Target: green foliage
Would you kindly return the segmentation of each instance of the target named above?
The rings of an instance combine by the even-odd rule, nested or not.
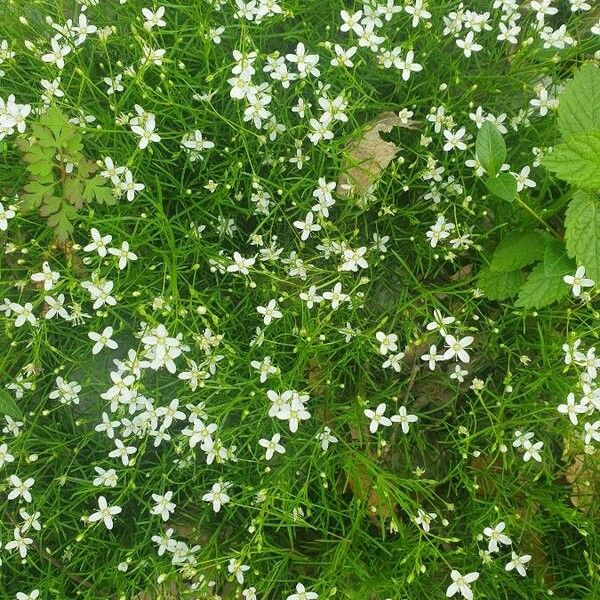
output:
[[[517,295],[525,280],[525,276],[521,269],[504,272],[499,272],[489,268],[483,268],[479,274],[478,281],[478,285],[485,293],[490,300],[504,300]]]
[[[511,202],[515,197],[517,193],[517,182],[513,175],[509,173],[501,173],[496,177],[490,177],[485,179],[485,184],[490,193],[506,201]]]
[[[560,240],[551,238],[546,232],[538,231],[512,233],[502,239],[494,252],[490,265],[481,271],[478,278],[478,285],[491,300],[504,300],[518,295],[516,306],[524,308],[540,308],[568,296],[568,288],[561,279],[564,275],[574,270],[574,265],[567,255],[564,243]],[[526,277],[523,268],[541,260]]]
[[[535,266],[519,293],[515,306],[530,309],[534,308],[538,309],[567,297],[570,289],[563,283],[563,276],[574,270],[574,265],[567,255],[561,242],[557,240],[547,246],[543,262]]]
[[[544,158],[543,164],[561,179],[571,184],[586,190],[600,190],[600,131],[578,133],[571,136],[555,148],[553,152]]]
[[[26,164],[30,179],[24,188],[22,196],[26,209],[37,210],[41,216],[47,219],[48,226],[55,230],[56,237],[63,242],[73,232],[73,223],[78,211],[86,204],[94,202],[101,204],[114,204],[116,199],[107,179],[95,174],[99,167],[83,155],[82,135],[77,126],[70,124],[67,118],[57,106],[51,106],[40,118],[38,122],[31,125],[32,135],[19,137],[16,142]]]
[[[493,177],[497,174],[504,163],[507,155],[507,150],[504,138],[493,123],[486,121],[479,130],[476,140],[476,155],[479,162],[489,176]]]
[[[597,195],[588,194],[582,191],[577,191],[566,212],[565,225],[565,238],[569,255],[577,260],[577,263],[585,265],[588,275],[596,281],[600,280],[600,202]]]
[[[499,272],[507,272],[522,268],[542,258],[544,254],[544,250],[548,240],[548,235],[539,231],[533,231],[529,232],[517,232],[510,234],[501,241],[494,253],[491,263],[492,270]]]
[[[22,413],[20,409],[13,398],[8,392],[1,388],[0,389],[0,415],[7,415],[15,419],[18,419],[22,417]]]
[[[582,66],[573,79],[569,81],[560,97],[560,107],[558,115],[558,126],[561,133],[565,138],[578,133],[593,131],[600,131],[600,69],[594,65],[589,63]]]

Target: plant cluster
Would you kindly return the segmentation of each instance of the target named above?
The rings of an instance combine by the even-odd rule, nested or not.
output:
[[[6,0],[0,7],[0,446],[0,600],[100,599],[115,600],[343,600],[600,598],[599,470],[600,418],[598,282],[600,269],[600,6],[591,0],[202,0],[152,4],[141,0]]]

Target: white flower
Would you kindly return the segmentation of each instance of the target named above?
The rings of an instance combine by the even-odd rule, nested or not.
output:
[[[479,576],[479,572],[472,572],[463,576],[458,570],[451,570],[451,578],[453,582],[446,590],[446,597],[452,597],[458,592],[467,600],[473,600],[473,595],[470,584],[477,580]]]
[[[344,262],[339,269],[343,271],[351,271],[356,272],[359,267],[364,269],[368,267],[368,264],[364,257],[368,248],[363,246],[355,250],[346,247],[343,252]]]
[[[161,6],[155,12],[147,8],[142,8],[142,13],[145,19],[144,25],[144,29],[148,31],[152,30],[153,27],[165,27],[166,23],[162,18],[165,13],[165,8]]]
[[[97,475],[92,482],[94,486],[98,486],[115,487],[118,483],[118,477],[116,473],[115,469],[110,469],[106,470],[101,467],[95,466],[94,469],[96,471]]]
[[[409,431],[409,424],[419,421],[416,415],[407,414],[406,406],[401,406],[397,415],[393,415],[390,420],[395,423],[401,423],[402,430],[406,435]]]
[[[423,70],[423,68],[421,64],[414,62],[414,51],[410,49],[407,53],[405,58],[399,58],[396,63],[397,68],[402,71],[402,79],[407,82],[413,72],[419,72]]]
[[[342,286],[340,282],[337,282],[331,292],[328,291],[323,293],[323,298],[331,302],[331,306],[334,311],[340,306],[342,302],[349,301],[350,299],[349,295],[342,293]]]
[[[306,216],[304,221],[297,220],[293,222],[294,227],[301,230],[301,240],[306,241],[311,233],[321,230],[321,226],[314,222],[314,216],[313,212],[309,211]]]
[[[155,117],[152,113],[146,113],[143,119],[141,118],[136,120],[132,119],[130,127],[133,133],[140,137],[138,146],[140,149],[144,149],[152,142],[160,142],[161,138],[155,131],[156,126]]]
[[[42,61],[56,65],[59,69],[63,69],[65,65],[64,58],[71,52],[71,48],[69,45],[61,46],[58,41],[56,37],[51,39],[51,52],[46,54],[42,55]]]
[[[108,253],[114,256],[118,257],[118,266],[121,271],[127,266],[128,261],[134,261],[138,259],[137,255],[129,250],[129,241],[123,241],[119,249],[115,248],[108,248]]]
[[[526,577],[526,569],[524,565],[530,561],[532,557],[531,555],[527,554],[519,556],[513,551],[511,554],[511,560],[505,566],[505,571],[510,571],[514,568],[522,577]]]
[[[466,336],[460,339],[448,334],[443,337],[444,338],[447,348],[442,357],[443,360],[447,360],[457,357],[462,363],[469,363],[470,359],[469,355],[465,350],[473,343],[474,339],[472,336]]]
[[[247,565],[242,564],[239,560],[233,558],[229,560],[228,568],[228,572],[235,575],[236,579],[241,586],[244,581],[244,572],[248,571],[251,568]]]
[[[2,443],[0,446],[0,469],[7,463],[12,463],[15,459],[13,455],[8,451],[8,447],[6,443]]]
[[[317,291],[316,286],[311,285],[307,292],[300,292],[299,296],[306,304],[309,309],[313,308],[314,304],[318,304],[322,302],[324,298],[316,293]]]
[[[23,305],[14,302],[10,304],[10,308],[17,316],[13,325],[17,328],[22,326],[27,322],[33,326],[37,326],[37,317],[33,313],[33,306],[29,301]]]
[[[275,416],[281,420],[288,420],[289,428],[292,433],[296,433],[300,421],[307,420],[309,419],[311,415],[306,409],[304,405],[303,398],[308,399],[308,396],[301,396],[296,393],[292,394],[291,402],[285,404]]]
[[[328,450],[330,444],[339,442],[337,438],[331,434],[331,429],[327,426],[323,427],[323,432],[319,432],[315,435],[315,439],[319,441],[324,452]]]
[[[6,543],[5,548],[10,551],[18,549],[21,558],[26,558],[28,550],[28,546],[32,544],[33,540],[27,537],[22,537],[21,532],[19,528],[15,528],[13,534],[13,540]]]
[[[145,189],[145,185],[141,183],[136,183],[133,179],[133,174],[129,169],[125,169],[124,174],[123,180],[118,183],[118,188],[121,193],[125,193],[126,197],[129,202],[133,201],[137,193]]]
[[[60,277],[60,273],[52,271],[47,260],[42,265],[42,272],[34,273],[31,277],[31,281],[38,283],[43,283],[44,290],[47,291],[51,290],[54,285]]]
[[[386,404],[381,402],[374,411],[370,409],[366,409],[363,411],[365,416],[371,420],[369,425],[369,429],[371,433],[375,433],[378,429],[380,425],[385,426],[391,426],[392,422],[389,418],[385,416]]]
[[[32,501],[32,497],[29,490],[34,485],[35,481],[33,478],[29,478],[23,481],[16,475],[12,474],[9,478],[10,485],[14,488],[9,493],[7,497],[8,500],[12,500],[21,497],[24,501],[28,503]]]
[[[22,592],[17,592],[16,596],[16,600],[37,600],[39,597],[40,592],[38,589],[34,589],[28,594],[26,594]]]
[[[314,592],[310,592],[306,590],[305,586],[301,583],[297,583],[296,588],[296,593],[289,595],[286,600],[315,600],[318,598],[318,594]]]
[[[227,267],[227,272],[238,272],[246,276],[249,272],[249,268],[253,266],[255,262],[255,258],[245,258],[241,256],[239,252],[234,252],[233,259],[234,263]]]
[[[156,504],[151,508],[151,514],[160,516],[164,522],[168,521],[170,514],[174,512],[176,505],[175,503],[171,501],[173,495],[173,491],[167,491],[164,495],[156,494],[152,494],[152,498]]]
[[[15,210],[10,205],[6,210],[3,205],[0,201],[0,231],[6,231],[8,226],[8,220],[14,218],[16,214]]]
[[[94,341],[95,343],[92,349],[92,354],[95,355],[99,353],[104,347],[108,347],[110,349],[117,349],[118,345],[115,341],[111,339],[113,332],[113,328],[109,326],[104,329],[102,333],[88,332],[88,336],[90,340]]]
[[[280,433],[275,433],[270,440],[262,438],[258,441],[259,445],[266,449],[265,456],[266,460],[271,460],[275,452],[282,454],[285,453],[285,447],[279,444],[281,437]]]
[[[467,150],[467,145],[462,141],[467,130],[463,127],[455,132],[446,128],[443,132],[443,134],[446,139],[446,143],[443,147],[444,151],[448,152],[455,149],[462,150]]]
[[[96,228],[91,228],[90,232],[92,237],[92,242],[87,245],[83,248],[84,252],[91,252],[95,250],[97,251],[100,257],[105,257],[107,253],[107,245],[112,241],[112,235],[109,234],[103,237]]]
[[[580,265],[573,276],[569,275],[565,275],[563,278],[564,282],[572,286],[572,292],[574,297],[578,297],[581,293],[582,288],[593,287],[596,283],[591,279],[585,277],[585,267],[582,265]]]
[[[459,48],[463,49],[464,55],[467,58],[471,57],[472,53],[480,51],[484,47],[474,41],[474,35],[473,31],[469,31],[464,39],[456,38],[456,44]]]
[[[437,354],[437,349],[436,345],[431,345],[428,353],[423,354],[420,358],[428,363],[429,368],[431,371],[435,370],[436,364],[439,361],[443,359],[443,355]]]
[[[397,344],[398,336],[395,334],[386,334],[382,331],[378,331],[376,334],[376,339],[380,344],[379,349],[380,355],[385,355],[389,352],[395,352],[397,349]]]
[[[408,14],[412,15],[412,27],[415,28],[418,26],[420,19],[427,20],[431,18],[431,14],[426,10],[426,6],[423,4],[423,0],[415,0],[414,5],[407,5],[404,9]]]
[[[133,446],[125,446],[122,440],[118,439],[114,440],[116,448],[110,452],[109,452],[108,456],[111,458],[120,458],[124,467],[130,464],[129,456],[134,454],[137,450],[137,448]]]
[[[113,527],[113,521],[112,517],[122,512],[122,508],[118,506],[108,506],[105,496],[100,496],[98,499],[99,510],[87,517],[89,522],[96,522],[102,520],[107,529],[111,530]]]
[[[212,503],[214,512],[219,512],[222,506],[230,501],[230,497],[225,493],[226,488],[226,484],[218,482],[212,485],[211,491],[207,493],[202,496],[202,500],[206,502]]]
[[[44,299],[47,305],[48,305],[48,309],[45,314],[45,319],[51,319],[57,315],[66,320],[70,320],[70,316],[64,307],[65,298],[64,294],[59,294],[57,298],[54,298],[50,296],[45,296]]]
[[[489,538],[488,548],[488,552],[493,553],[498,552],[499,550],[498,544],[508,545],[513,544],[509,537],[502,533],[505,528],[505,522],[499,522],[494,528],[486,527],[483,532],[485,536]]]
[[[431,521],[437,517],[437,513],[427,513],[421,509],[418,509],[417,515],[414,519],[415,524],[419,525],[427,534],[430,530],[430,525]]]
[[[263,316],[263,320],[265,325],[269,325],[273,319],[279,319],[284,315],[278,309],[276,300],[272,298],[266,306],[259,306],[256,308],[257,312]]]
[[[539,454],[539,450],[543,447],[544,443],[541,441],[532,444],[532,443],[527,440],[523,443],[523,447],[525,451],[523,455],[523,459],[526,463],[532,458],[538,462],[542,461],[541,455]]]
[[[577,414],[585,413],[589,410],[587,407],[575,402],[575,397],[573,393],[568,393],[566,404],[560,404],[557,408],[558,412],[562,414],[568,415],[570,420],[573,425],[577,425],[578,421]]]

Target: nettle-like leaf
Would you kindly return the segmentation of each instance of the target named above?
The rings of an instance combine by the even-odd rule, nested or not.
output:
[[[494,251],[490,264],[479,273],[478,280],[478,285],[490,300],[504,300],[517,295],[524,283],[526,278],[523,268],[544,258],[545,249],[550,241],[550,237],[547,233],[539,231],[532,231],[528,232],[514,232],[503,238]]]
[[[504,300],[517,295],[525,280],[525,276],[521,269],[504,272],[495,271],[487,266],[479,274],[477,282],[479,287],[490,300]]]
[[[558,127],[564,138],[583,132],[600,131],[600,69],[595,65],[589,63],[584,65],[578,70],[573,79],[569,81],[560,97],[560,105],[558,113]]]
[[[532,231],[530,232],[518,232],[512,233],[502,239],[494,252],[491,262],[491,269],[497,272],[508,272],[520,269],[537,261],[543,259],[545,248],[549,240],[548,234],[538,231]]]
[[[540,308],[567,297],[569,293],[569,288],[563,281],[563,276],[574,271],[573,261],[568,258],[564,244],[559,240],[553,240],[546,248],[544,255],[544,261],[535,266],[519,293],[518,299],[515,303],[516,306],[529,309]]]
[[[585,266],[587,274],[596,281],[600,281],[600,199],[597,195],[586,193],[582,191],[577,191],[566,212],[565,223],[566,230],[565,235],[566,245],[569,256],[575,258],[577,263]]]
[[[504,163],[507,155],[507,150],[504,138],[493,123],[486,121],[479,130],[476,140],[476,153],[477,159],[488,175],[493,177],[497,174]]]
[[[544,166],[554,173],[561,179],[575,186],[591,191],[600,190],[600,131],[582,132],[573,135],[559,145],[555,147],[554,151],[543,159]]]
[[[68,122],[67,118],[58,107],[51,105],[38,122],[31,125],[32,135],[19,137],[16,143],[23,156],[30,179],[23,189],[22,198],[26,206],[31,209],[37,209],[41,216],[47,218],[48,226],[54,229],[58,239],[66,240],[73,230],[72,222],[81,208],[87,203],[95,202],[114,205],[116,199],[109,181],[95,174],[98,169],[97,164],[83,156],[82,134],[76,126]]]

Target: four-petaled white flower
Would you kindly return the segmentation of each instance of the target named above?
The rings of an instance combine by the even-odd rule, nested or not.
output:
[[[379,425],[386,426],[391,426],[392,422],[389,418],[385,416],[386,404],[381,402],[374,411],[370,409],[364,409],[364,415],[371,420],[369,427],[371,433],[375,433],[378,429]]]
[[[113,329],[112,327],[108,326],[101,333],[93,332],[88,332],[88,336],[90,340],[94,341],[95,343],[92,349],[92,354],[95,355],[99,353],[104,347],[111,349],[118,349],[118,344],[112,339]]]
[[[282,454],[285,453],[285,448],[279,442],[282,436],[278,433],[275,433],[270,440],[263,438],[259,440],[259,445],[266,449],[265,456],[266,460],[271,460],[275,452]]]
[[[513,551],[511,554],[511,560],[505,566],[505,571],[510,571],[514,569],[523,577],[527,576],[526,575],[526,571],[525,564],[531,560],[532,556],[528,554],[526,554],[519,556]]]
[[[263,316],[263,320],[265,325],[269,325],[273,319],[278,319],[283,316],[282,312],[278,308],[277,303],[275,299],[271,299],[266,306],[258,306],[256,309],[259,314]]]
[[[477,580],[479,576],[479,572],[472,572],[463,576],[458,570],[452,570],[450,575],[453,582],[446,590],[446,597],[453,597],[456,593],[460,593],[466,600],[473,600],[473,595],[470,584]]]
[[[122,508],[118,506],[109,506],[105,497],[101,495],[98,499],[98,504],[99,510],[89,516],[88,521],[93,523],[102,520],[107,529],[111,530],[113,527],[113,521],[112,517],[122,512]]]
[[[511,539],[503,533],[506,526],[505,522],[499,522],[494,528],[486,527],[483,532],[485,536],[489,538],[488,547],[488,552],[494,553],[499,551],[499,544],[506,545],[512,544]]]
[[[229,495],[225,493],[227,487],[225,483],[216,482],[212,487],[211,490],[202,496],[202,500],[206,502],[212,503],[214,512],[219,512],[222,506],[230,501]]]
[[[390,420],[395,423],[400,423],[403,433],[408,433],[410,424],[418,421],[418,417],[416,415],[408,414],[405,406],[401,406],[399,409],[398,414],[391,416]]]
[[[314,213],[311,211],[309,211],[306,216],[304,221],[298,220],[293,223],[294,227],[295,227],[301,231],[301,240],[306,241],[311,233],[321,230],[321,225],[314,223]]]
[[[163,494],[152,494],[152,498],[156,504],[151,508],[151,514],[160,516],[164,522],[168,521],[170,514],[174,512],[176,505],[172,500],[173,495],[173,491],[168,491]]]
[[[315,600],[320,596],[315,592],[311,592],[306,590],[305,586],[301,583],[297,583],[296,588],[296,592],[288,596],[286,600]]]
[[[572,286],[572,292],[574,297],[577,297],[581,294],[582,288],[593,287],[595,284],[594,280],[585,277],[585,267],[581,264],[576,270],[575,275],[565,275],[562,280],[567,284]]]

